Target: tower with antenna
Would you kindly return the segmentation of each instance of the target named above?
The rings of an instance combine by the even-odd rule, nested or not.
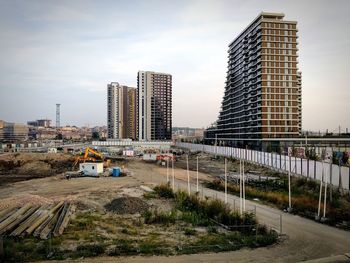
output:
[[[60,128],[60,105],[62,105],[57,103],[56,106],[56,128]]]

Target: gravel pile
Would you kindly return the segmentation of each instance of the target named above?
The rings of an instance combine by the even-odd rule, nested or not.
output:
[[[109,211],[119,214],[130,214],[141,213],[145,211],[149,208],[148,204],[139,198],[135,197],[121,197],[113,200],[104,207]]]

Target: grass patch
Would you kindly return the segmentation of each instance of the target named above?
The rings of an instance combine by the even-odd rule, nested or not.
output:
[[[175,195],[171,187],[170,188],[170,183],[166,183],[168,184],[162,184],[155,187],[154,186],[154,191],[159,197],[166,198],[174,198],[175,196]]]
[[[167,225],[175,223],[177,215],[177,211],[173,210],[169,212],[165,211],[160,211],[156,209],[154,210],[147,210],[147,211],[143,213],[145,224],[160,224]]]
[[[195,229],[191,228],[185,228],[184,233],[186,236],[192,236],[196,235],[197,231]]]

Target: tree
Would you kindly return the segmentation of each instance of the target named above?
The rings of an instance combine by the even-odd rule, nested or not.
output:
[[[92,133],[92,139],[97,140],[101,139],[100,138],[100,137],[99,133],[95,131],[95,132]]]
[[[63,139],[63,135],[60,133],[57,134],[55,139],[58,140],[62,140]]]

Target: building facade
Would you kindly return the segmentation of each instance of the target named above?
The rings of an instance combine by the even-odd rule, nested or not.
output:
[[[136,88],[130,88],[128,91],[128,123],[127,137],[133,139],[134,141],[137,137],[137,93]]]
[[[138,84],[137,90],[138,112],[138,138],[140,141],[147,140],[145,141],[158,140],[171,140],[172,132],[172,77],[170,74],[147,71],[139,71],[137,80]]]
[[[226,85],[222,104],[216,126],[206,130],[205,135],[206,141],[218,141],[228,144],[235,144],[239,142],[259,141],[265,138],[281,138],[298,137],[301,132],[301,75],[298,71],[298,61],[297,22],[284,20],[284,14],[263,12],[233,41],[229,45],[229,58]]]
[[[51,127],[51,120],[47,119],[39,119],[35,121],[28,121],[27,124],[28,126],[39,127],[43,127],[47,128]]]
[[[115,139],[136,139],[136,126],[135,122],[137,119],[135,114],[136,112],[136,106],[134,102],[136,95],[136,88],[133,88],[121,85],[117,82],[113,82],[107,85],[107,116],[108,138]],[[132,121],[135,124],[131,125]]]
[[[28,139],[28,126],[23,124],[5,122],[5,121],[0,120],[0,141],[9,142],[24,141]]]

